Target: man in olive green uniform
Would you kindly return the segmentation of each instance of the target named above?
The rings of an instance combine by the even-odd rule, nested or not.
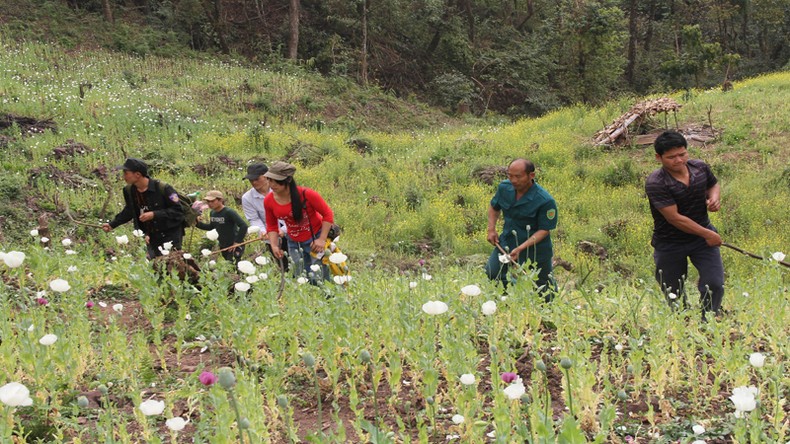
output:
[[[557,224],[557,208],[555,200],[548,192],[535,182],[535,166],[531,161],[520,158],[512,161],[507,170],[508,180],[502,181],[490,203],[488,214],[488,242],[505,250],[506,254],[502,253],[498,247],[494,249],[486,266],[486,273],[491,280],[499,279],[506,289],[509,282],[508,269],[511,262],[522,264],[528,263],[530,268],[538,270],[538,277],[535,283],[540,294],[549,302],[557,290],[556,284],[551,274],[552,266],[553,249],[550,232]],[[504,225],[502,234],[497,234],[496,226],[500,213],[504,213]]]

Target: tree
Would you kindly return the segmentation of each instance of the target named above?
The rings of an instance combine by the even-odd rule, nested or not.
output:
[[[293,60],[297,60],[300,29],[299,30],[300,22],[300,0],[290,0],[289,7],[289,28],[288,51],[288,59]]]

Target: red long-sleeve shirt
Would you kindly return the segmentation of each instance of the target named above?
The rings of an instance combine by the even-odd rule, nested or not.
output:
[[[283,205],[276,202],[273,192],[266,195],[263,203],[266,216],[266,225],[269,232],[277,232],[277,219],[283,219],[286,225],[288,235],[293,241],[302,242],[312,239],[312,234],[319,235],[323,220],[334,224],[334,216],[332,210],[319,193],[309,188],[298,186],[297,190],[300,197],[306,200],[301,221],[296,221],[293,217],[291,203]],[[307,225],[312,224],[312,229]]]

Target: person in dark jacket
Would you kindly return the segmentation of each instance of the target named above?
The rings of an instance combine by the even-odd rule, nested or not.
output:
[[[102,225],[103,231],[108,232],[121,225],[133,220],[135,228],[144,232],[147,245],[147,258],[151,259],[162,255],[165,250],[180,250],[184,233],[183,224],[184,216],[176,190],[171,186],[150,178],[147,165],[140,159],[128,158],[123,165],[123,179],[129,185],[124,188],[123,194],[125,205],[122,211],[115,216],[113,220]]]
[[[208,231],[213,229],[217,231],[220,249],[227,249],[221,253],[225,259],[237,263],[240,259],[244,252],[244,246],[239,244],[243,242],[248,230],[248,225],[237,212],[229,208],[224,205],[224,194],[217,190],[212,190],[208,192],[203,200],[207,202],[211,210],[209,223],[198,222],[196,225],[197,228]]]

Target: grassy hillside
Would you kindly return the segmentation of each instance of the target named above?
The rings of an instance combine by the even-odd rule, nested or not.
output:
[[[644,251],[649,238],[650,220],[642,190],[643,177],[656,166],[650,148],[603,148],[589,146],[588,139],[598,129],[631,106],[634,100],[624,100],[603,109],[570,108],[536,119],[505,126],[436,126],[396,133],[371,131],[357,114],[338,114],[331,125],[305,119],[305,110],[312,109],[313,117],[342,111],[313,99],[316,85],[299,76],[218,62],[135,57],[98,51],[66,53],[50,45],[5,43],[0,88],[4,113],[52,120],[58,130],[31,135],[6,130],[3,166],[8,173],[6,195],[24,199],[33,211],[62,209],[66,202],[86,220],[110,217],[119,207],[118,182],[110,170],[128,155],[148,159],[156,175],[187,192],[220,188],[238,199],[248,185],[239,180],[247,162],[286,159],[299,165],[298,182],[325,192],[346,230],[346,242],[351,251],[463,256],[486,252],[484,211],[495,186],[481,181],[481,171],[500,168],[515,156],[530,156],[539,167],[538,181],[554,194],[560,204],[559,255],[574,260],[578,240],[596,241],[610,250],[610,261],[629,273],[646,267]],[[691,152],[712,164],[723,183],[725,207],[714,219],[727,241],[764,253],[789,243],[782,227],[787,196],[787,132],[783,117],[788,113],[788,73],[783,73],[739,83],[733,92],[701,91],[677,99],[684,103],[678,118],[680,125],[712,123],[721,133],[719,140]],[[419,126],[400,102],[358,97],[344,106],[345,111],[378,108],[396,123],[389,128]],[[65,156],[52,156],[56,147],[84,144],[85,150]],[[340,85],[324,97],[340,96],[348,85]],[[18,204],[8,211],[27,214]],[[62,220],[65,230],[77,230]]]
[[[305,77],[211,61],[130,57],[101,51],[63,51],[60,47],[3,40],[0,55],[0,116],[31,117],[39,122],[0,132],[0,251],[23,251],[28,256],[19,268],[1,267],[0,382],[21,381],[31,389],[34,407],[6,408],[0,437],[30,433],[57,442],[113,437],[114,442],[160,442],[170,436],[179,441],[231,442],[239,432],[233,401],[250,424],[248,442],[287,442],[310,435],[316,442],[347,442],[379,435],[380,442],[438,442],[453,434],[464,442],[486,442],[493,433],[503,442],[556,442],[693,441],[692,425],[703,424],[706,442],[786,442],[786,370],[789,274],[777,264],[723,251],[727,275],[726,316],[709,324],[697,323],[697,294],[690,295],[694,311],[670,312],[655,287],[649,241],[652,224],[643,190],[643,178],[657,166],[650,147],[601,148],[589,145],[592,134],[641,99],[625,99],[597,110],[579,106],[507,125],[440,125],[400,131],[373,131],[354,118],[339,114],[334,125],[310,125],[301,112],[313,105],[315,116],[328,113],[329,104],[311,101],[315,91]],[[238,200],[249,185],[241,179],[248,161],[288,159],[298,166],[296,181],[323,193],[345,230],[340,244],[350,257],[353,284],[316,289],[287,280],[283,299],[277,300],[276,270],[263,264],[250,291],[229,290],[239,278],[224,261],[203,275],[200,288],[184,287],[174,279],[158,279],[141,259],[141,246],[127,225],[110,234],[75,224],[63,214],[68,205],[79,221],[96,224],[119,211],[121,181],[114,169],[127,155],[147,159],[157,176],[186,193],[217,188]],[[790,198],[790,73],[779,73],[735,84],[733,92],[701,91],[672,96],[684,105],[677,117],[679,125],[712,123],[722,133],[715,142],[691,149],[692,155],[710,163],[722,184],[722,211],[712,216],[725,241],[762,255],[790,250],[790,233],[786,228]],[[549,307],[539,304],[528,283],[520,282],[507,297],[484,278],[480,267],[492,248],[485,241],[486,209],[502,168],[515,156],[529,156],[538,166],[538,180],[558,201],[557,255],[573,265],[573,271],[558,270],[561,294]],[[732,388],[750,384],[760,388],[760,408],[746,419],[732,416]],[[166,401],[165,417],[182,416],[192,420],[183,434],[168,431],[161,416],[145,417],[138,406],[151,396]],[[233,393],[199,384],[198,374],[230,365],[238,381]],[[527,386],[528,402],[510,402],[498,374],[505,371],[516,371]],[[47,250],[31,232],[44,212],[51,214]],[[430,318],[420,307],[433,299],[448,302],[450,312]],[[186,235],[191,254],[215,246],[198,232]],[[608,250],[604,260],[581,251],[579,241],[593,241]],[[750,367],[749,354],[759,351],[768,356],[765,367]],[[495,316],[482,315],[479,306],[490,299],[498,304]],[[58,335],[57,345],[47,348],[37,341],[45,332]],[[315,389],[322,393],[324,429],[319,428]],[[61,293],[50,284],[57,278],[67,279],[71,288]],[[459,384],[460,374],[476,374],[475,387]],[[410,127],[410,114],[398,110],[397,126]],[[344,109],[378,106],[358,99]],[[459,292],[467,284],[477,285],[481,294]],[[569,373],[559,365],[564,356],[573,360]],[[117,244],[115,235],[132,238],[128,245]],[[463,423],[452,422],[453,413],[467,417]],[[318,357],[314,368],[305,355]]]

